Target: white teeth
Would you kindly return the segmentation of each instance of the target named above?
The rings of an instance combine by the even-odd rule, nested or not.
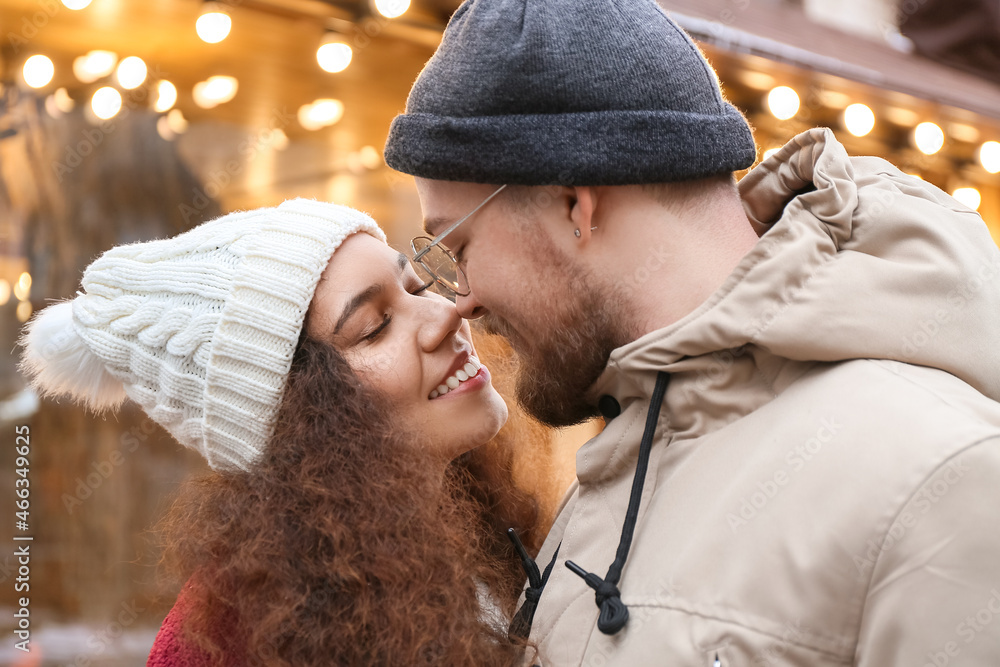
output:
[[[482,367],[481,361],[471,356],[466,364],[453,375],[445,380],[445,383],[440,385],[430,393],[429,398],[433,399],[446,394],[450,391],[457,388],[461,382],[464,382],[477,375]]]

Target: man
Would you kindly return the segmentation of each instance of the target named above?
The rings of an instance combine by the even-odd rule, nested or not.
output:
[[[602,414],[608,426],[577,453],[577,478],[542,549],[514,632],[529,633],[542,665],[1000,665],[1000,255],[977,213],[877,158],[850,158],[828,129],[801,134],[735,185],[731,173],[753,163],[756,149],[744,118],[721,97],[715,76],[696,48],[652,0],[469,0],[458,9],[389,134],[386,163],[415,177],[430,239],[414,239],[417,259],[455,293],[461,313],[508,337],[522,359],[518,398],[536,417],[557,427]]]

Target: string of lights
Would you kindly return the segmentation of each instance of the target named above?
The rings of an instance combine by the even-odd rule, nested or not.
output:
[[[120,57],[113,51],[96,49],[76,58],[73,63],[73,73],[80,84],[106,83],[91,93],[88,114],[100,121],[113,119],[123,108],[123,91],[135,90],[147,82],[149,74],[146,63],[137,56]],[[175,108],[178,98],[177,85],[166,79],[160,79],[150,84],[150,108],[163,115],[158,124],[158,130],[164,139],[170,140],[187,129],[189,123],[180,109]],[[227,39],[234,28],[233,15],[238,8],[210,0],[203,4],[193,30],[206,44],[218,44]],[[205,110],[233,101],[239,90],[238,78],[227,75],[215,75],[195,84],[191,92],[194,103]],[[316,50],[316,64],[324,72],[336,74],[347,69],[353,58],[353,50],[338,31],[327,30]],[[339,99],[319,98],[298,108],[297,119],[303,129],[315,131],[335,124],[343,117],[344,105]],[[32,89],[43,90],[53,81],[56,71],[53,61],[45,54],[34,54],[24,60],[20,78]],[[76,104],[67,87],[59,87],[46,98],[46,108],[52,116],[72,112]],[[409,8],[411,0],[370,0],[372,9],[387,20],[403,16]],[[79,11],[88,7],[92,0],[60,0],[66,8]],[[277,143],[287,145],[287,135],[277,130],[284,138]]]
[[[801,105],[798,93],[791,86],[781,85],[770,89],[764,98],[764,105],[769,113],[779,121],[793,120],[798,113]],[[865,137],[875,129],[877,122],[876,113],[865,103],[853,102],[844,107],[839,119],[842,128],[855,137]],[[933,156],[941,151],[946,141],[945,131],[936,123],[931,121],[917,122],[909,134],[912,146],[925,156]],[[981,143],[977,152],[980,165],[989,174],[1000,174],[1000,142],[988,140]],[[951,195],[972,209],[978,209],[981,203],[981,193],[977,188],[967,185],[953,189]],[[764,160],[780,148],[775,147],[763,151]],[[896,120],[914,120],[913,115]],[[910,173],[920,179],[920,174]]]
[[[851,95],[834,90],[823,90],[825,104],[838,110],[837,126],[854,138],[871,136],[882,123],[891,123],[894,132],[906,129],[908,145],[926,157],[941,154],[955,140],[978,145],[974,155],[984,171],[991,175],[1000,173],[1000,142],[966,123],[940,123],[902,105],[880,106],[851,99]],[[172,139],[186,130],[189,123],[177,105],[179,91],[174,83],[164,78],[154,80],[145,62],[134,54],[121,57],[113,51],[96,49],[76,57],[71,68],[80,85],[99,85],[90,95],[88,114],[99,121],[114,118],[126,103],[122,95],[146,85],[149,108],[162,115],[157,126],[163,139]],[[794,123],[801,114],[803,103],[795,83],[776,80],[781,78],[754,69],[749,61],[736,74],[752,87],[761,91],[761,97],[755,101],[737,100],[740,105],[751,114],[761,111],[782,122]],[[220,44],[241,29],[240,13],[254,11],[252,3],[228,3],[211,0],[203,2],[193,29],[203,43]],[[316,45],[315,66],[324,73],[336,74],[349,69],[355,55],[343,26],[330,24]],[[198,107],[208,110],[233,101],[241,87],[237,77],[218,73],[192,85],[191,98]],[[300,128],[314,132],[339,123],[346,109],[342,100],[324,96],[298,106],[296,118]],[[53,61],[44,54],[32,54],[24,60],[20,73],[26,86],[44,91],[57,75]],[[71,112],[80,97],[63,86],[48,94],[45,107],[53,115]],[[411,0],[367,0],[369,11],[389,20],[405,15]],[[983,196],[972,183],[954,183],[948,188],[958,200],[973,208],[979,208]],[[92,0],[61,0],[64,6],[75,11],[86,10]],[[688,29],[707,33],[712,27],[687,17]],[[288,137],[279,128],[275,146],[280,148],[288,143]],[[768,148],[762,152],[765,158],[777,148]],[[924,177],[915,169],[909,170],[913,176]],[[805,122],[817,122],[806,114]]]

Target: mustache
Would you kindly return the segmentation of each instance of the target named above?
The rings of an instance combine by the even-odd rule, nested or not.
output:
[[[490,334],[498,335],[510,340],[513,329],[507,322],[492,314],[487,314],[480,320],[485,331]]]

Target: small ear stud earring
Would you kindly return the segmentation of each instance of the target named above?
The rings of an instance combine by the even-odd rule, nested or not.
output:
[[[574,233],[577,238],[581,238],[581,233],[579,229],[577,229],[579,228],[575,229]],[[598,228],[595,226],[590,228],[592,229],[590,230],[595,230]]]

